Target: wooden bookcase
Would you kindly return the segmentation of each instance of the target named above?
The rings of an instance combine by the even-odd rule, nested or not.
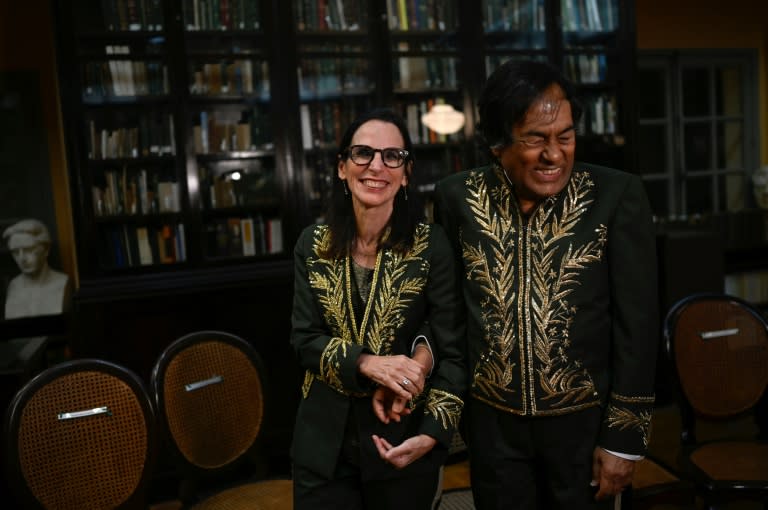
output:
[[[157,275],[161,281],[182,274],[230,267],[232,271],[287,259],[298,230],[318,217],[335,167],[337,145],[344,128],[355,115],[374,105],[391,105],[406,117],[416,149],[415,183],[428,193],[435,181],[450,172],[485,162],[485,154],[474,148],[475,105],[486,77],[499,63],[511,58],[541,58],[560,64],[583,91],[585,114],[580,127],[579,158],[631,169],[632,92],[633,54],[632,5],[614,0],[487,0],[480,2],[420,0],[188,0],[181,2],[158,0],[58,0],[56,5],[64,119],[76,207],[78,267],[83,288],[98,289],[99,282]],[[422,126],[420,116],[436,103],[449,103],[467,115],[465,128],[455,135],[438,135]]]
[[[486,78],[498,61],[535,56],[567,68],[588,98],[585,119],[580,131],[578,158],[632,170],[634,41],[634,2],[622,0],[222,0],[54,0],[61,100],[71,186],[80,286],[75,295],[74,354],[114,358],[147,376],[156,355],[175,338],[196,329],[225,329],[255,342],[270,366],[272,385],[291,395],[280,394],[273,446],[281,452],[287,449],[299,377],[288,343],[292,286],[292,248],[299,230],[322,215],[323,200],[335,175],[336,148],[343,129],[355,115],[372,106],[393,106],[407,118],[416,146],[415,184],[427,202],[434,183],[445,174],[484,163],[488,156],[475,139],[476,103]],[[442,137],[422,127],[419,118],[433,104],[445,102],[464,112],[468,121],[459,133]]]

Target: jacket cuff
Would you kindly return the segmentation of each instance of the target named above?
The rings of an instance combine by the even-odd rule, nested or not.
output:
[[[650,438],[650,431],[654,400],[654,396],[636,396],[632,397],[611,393],[607,409],[605,410],[599,444],[604,449],[615,452],[621,452],[628,455],[646,455]]]

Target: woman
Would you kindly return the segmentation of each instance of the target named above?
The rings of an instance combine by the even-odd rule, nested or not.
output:
[[[439,487],[439,472],[461,413],[465,380],[462,324],[453,259],[446,236],[440,227],[419,222],[419,209],[408,197],[407,188],[413,167],[412,145],[403,119],[388,110],[373,110],[355,120],[343,135],[327,224],[309,226],[300,236],[295,247],[295,290],[292,321],[292,341],[299,363],[306,371],[291,449],[294,467],[295,509],[350,508],[364,509],[431,508]],[[428,331],[429,342],[423,342],[422,331]]]

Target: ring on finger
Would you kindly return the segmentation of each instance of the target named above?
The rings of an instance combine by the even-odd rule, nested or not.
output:
[[[407,386],[411,384],[411,382],[408,378],[404,378],[401,382],[402,386]]]

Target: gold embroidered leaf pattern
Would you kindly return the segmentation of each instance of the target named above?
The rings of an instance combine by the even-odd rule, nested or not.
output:
[[[341,261],[324,259],[319,257],[318,252],[328,241],[330,235],[326,226],[322,226],[315,231],[313,242],[313,250],[315,257],[307,261],[309,284],[317,291],[318,300],[323,311],[324,319],[328,325],[333,337],[324,350],[321,356],[319,372],[317,377],[341,392],[343,388],[339,374],[341,359],[347,356],[347,346],[353,341],[346,309],[344,305],[343,280],[344,266]],[[312,383],[305,379],[305,386]]]
[[[474,383],[479,390],[501,400],[500,390],[510,391],[514,373],[514,364],[509,361],[518,342],[512,320],[516,294],[514,288],[515,267],[512,257],[507,257],[506,253],[515,243],[514,237],[515,231],[510,215],[512,195],[506,186],[495,187],[491,191],[494,200],[502,206],[492,213],[487,185],[481,173],[471,171],[465,183],[469,194],[467,202],[477,226],[477,232],[487,240],[492,256],[491,261],[479,242],[476,247],[462,241],[462,254],[467,270],[467,277],[477,283],[486,297],[481,304],[481,316],[487,347],[483,361],[475,368]]]
[[[347,347],[351,342],[338,337],[333,337],[325,348],[321,357],[319,372],[319,377],[328,384],[333,387],[339,389],[343,389],[343,385],[339,376],[341,364],[340,359],[345,358],[347,354]]]
[[[641,412],[639,415],[626,408],[620,408],[614,405],[609,405],[608,410],[607,419],[609,428],[614,428],[618,427],[621,431],[629,428],[633,428],[639,431],[642,437],[643,445],[647,448],[650,437],[650,432],[652,413],[647,411]]]
[[[578,278],[580,270],[601,259],[607,235],[605,231],[601,232],[597,239],[576,247],[570,244],[558,260],[555,259],[556,249],[564,239],[573,235],[572,230],[593,200],[587,196],[594,185],[586,172],[574,172],[564,192],[562,211],[558,215],[556,210],[557,196],[550,197],[541,204],[531,219],[530,241],[532,285],[531,296],[531,316],[533,323],[533,351],[541,365],[538,375],[539,386],[544,392],[543,400],[552,400],[552,405],[557,407],[580,402],[594,393],[594,385],[587,371],[577,361],[568,359],[569,332],[576,310],[571,307],[566,299],[579,284]]]
[[[422,293],[427,281],[424,277],[406,277],[407,268],[414,263],[421,264],[421,269],[426,273],[430,267],[423,258],[423,254],[428,245],[429,226],[421,223],[416,230],[412,249],[405,254],[401,255],[391,251],[386,253],[376,299],[374,305],[370,327],[366,333],[366,342],[373,352],[382,355],[391,353],[394,333],[405,322],[405,312],[412,302],[414,297]]]
[[[468,193],[466,202],[472,212],[477,233],[486,240],[473,245],[462,240],[462,254],[469,279],[478,285],[484,298],[480,304],[482,326],[487,345],[475,370],[474,383],[476,390],[496,401],[504,399],[504,392],[516,391],[512,384],[515,376],[513,354],[519,347],[519,334],[524,334],[527,322],[522,322],[519,330],[515,330],[514,316],[520,321],[530,321],[531,353],[519,353],[520,363],[529,363],[528,355],[536,358],[538,388],[554,408],[580,402],[594,394],[594,385],[588,373],[579,362],[568,357],[570,343],[569,334],[576,310],[568,303],[567,298],[579,285],[578,274],[590,264],[602,259],[608,230],[602,225],[597,238],[581,245],[567,244],[563,252],[564,240],[574,235],[574,230],[592,202],[590,192],[594,185],[588,172],[574,171],[565,190],[558,195],[544,199],[521,232],[516,231],[512,215],[523,221],[508,186],[495,186],[489,190],[483,172],[470,172],[465,182]],[[528,282],[520,281],[520,290],[515,288],[515,279],[525,267],[527,271]],[[505,179],[502,168],[495,166],[493,170],[501,182]],[[526,300],[515,310],[518,298]],[[499,207],[491,207],[490,196]],[[517,252],[518,258],[516,263],[515,248],[521,242]]]
[[[430,389],[426,403],[425,412],[432,415],[439,422],[444,429],[457,428],[459,423],[463,406],[463,401],[457,396],[442,390],[434,389]]]

